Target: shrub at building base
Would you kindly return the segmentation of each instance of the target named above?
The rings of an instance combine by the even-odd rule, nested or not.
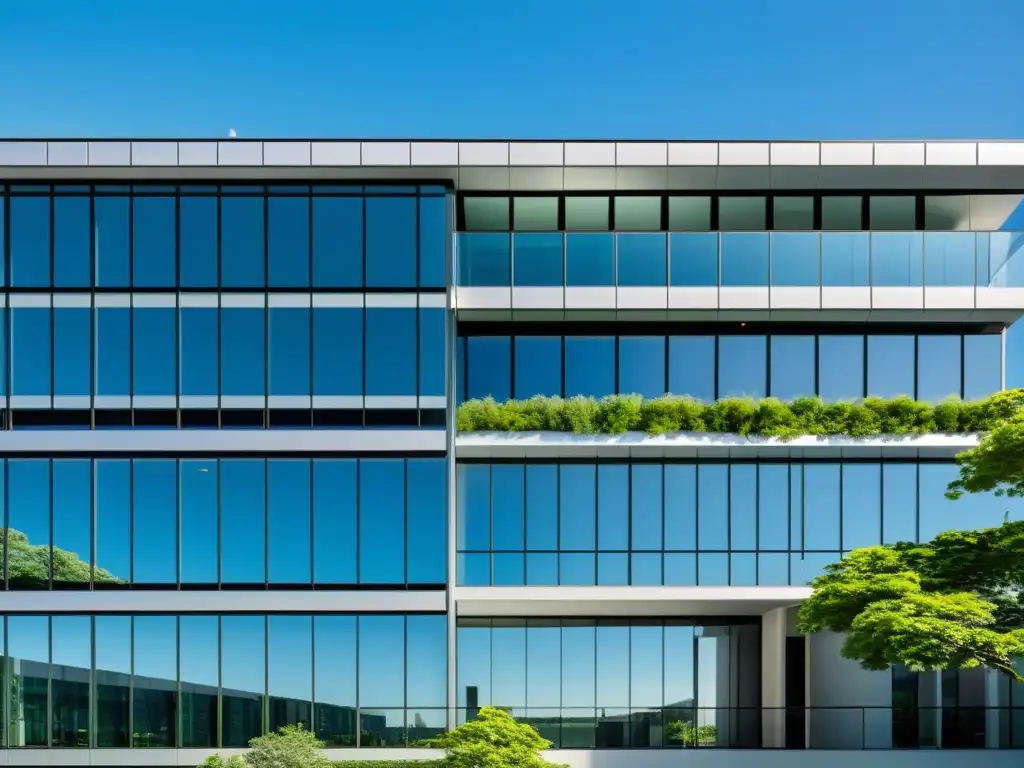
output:
[[[484,707],[479,710],[477,718],[462,725],[429,741],[428,746],[443,749],[447,755],[442,761],[446,768],[568,768],[548,763],[539,753],[551,747],[551,742],[543,738],[532,725],[517,722],[508,712],[494,707]]]
[[[325,743],[321,741],[312,733],[300,725],[284,726],[276,732],[252,739],[249,743],[250,749],[244,756],[232,756],[225,762],[220,755],[214,755],[206,759],[201,768],[331,768],[332,764],[324,752]]]

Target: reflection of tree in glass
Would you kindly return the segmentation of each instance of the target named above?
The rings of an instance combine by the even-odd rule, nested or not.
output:
[[[6,531],[8,572],[11,587],[43,587],[49,582],[49,568],[50,548],[46,545],[32,545],[24,533],[13,528]],[[55,547],[52,552],[53,578],[54,583],[90,583],[90,565],[74,553]],[[92,575],[96,583],[122,583],[120,579],[101,568],[97,567]],[[0,527],[0,535],[4,531]]]

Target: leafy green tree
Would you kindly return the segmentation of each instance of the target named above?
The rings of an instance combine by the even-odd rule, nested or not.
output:
[[[46,585],[49,579],[50,546],[45,544],[37,545],[31,544],[23,532],[13,529],[7,529],[7,553],[9,580],[16,587],[32,587]],[[53,547],[53,580],[57,583],[88,583],[90,579],[90,565],[74,553],[55,547]],[[94,573],[95,583],[117,583],[121,580],[98,566]],[[4,530],[0,528],[0,539]]]
[[[952,499],[960,498],[964,493],[993,492],[998,496],[1024,497],[1024,409],[1016,412],[988,431],[982,436],[978,446],[963,452],[957,456],[956,460],[960,467],[960,476],[947,488],[947,496]],[[1020,393],[1024,390],[1013,390],[1012,393]]]
[[[551,747],[551,742],[543,738],[532,725],[518,722],[505,710],[487,706],[480,709],[476,719],[465,723],[429,741],[429,746],[444,749],[446,754],[443,761],[447,768],[567,768],[549,763],[541,757],[540,752]]]
[[[903,664],[912,670],[963,669],[984,666],[998,670],[1020,683],[1024,679],[1014,668],[1014,659],[1024,655],[1024,522],[1005,522],[997,527],[971,531],[949,531],[924,544],[905,543],[856,550],[813,581],[814,593],[800,608],[799,631],[807,633],[829,630],[846,634],[841,654],[868,669],[884,670],[891,664]]]
[[[704,746],[712,746],[716,744],[717,736],[717,729],[715,725],[709,724],[695,726],[690,722],[683,720],[670,722],[666,727],[666,736],[669,741],[678,742],[683,746],[689,747]]]
[[[285,726],[274,732],[250,740],[249,745],[251,749],[244,757],[246,768],[331,768],[331,764],[323,750],[325,743],[317,738],[315,734],[298,725]]]
[[[244,768],[245,764],[241,756],[236,755],[229,757],[226,762],[220,754],[214,754],[205,759],[200,768]]]

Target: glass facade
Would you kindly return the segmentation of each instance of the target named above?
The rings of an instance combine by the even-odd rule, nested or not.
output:
[[[3,617],[4,745],[11,747],[114,748],[245,747],[250,739],[285,725],[302,723],[332,747],[411,746],[444,730],[447,724],[447,618],[440,614],[389,615],[297,614],[246,615],[11,615]]]
[[[593,586],[705,586],[804,585],[851,549],[901,541],[928,541],[944,530],[996,526],[1005,518],[1024,521],[1024,501],[985,495],[968,496],[953,503],[943,493],[959,471],[953,462],[857,461],[664,462],[610,461],[458,463],[457,518],[457,583],[468,586]]]
[[[677,335],[661,323],[649,334],[634,329],[630,335],[598,334],[584,323],[575,323],[573,335],[565,335],[552,323],[552,334],[490,335],[485,323],[475,323],[468,335],[457,339],[457,389],[460,401],[491,396],[496,400],[525,399],[536,395],[555,396],[637,394],[653,399],[669,393],[709,401],[728,396],[776,397],[785,400],[817,394],[827,401],[852,400],[869,395],[885,397],[904,395],[931,402],[954,396],[974,400],[1002,389],[1002,335],[995,333],[945,333],[915,334],[906,328],[894,333],[818,333],[778,328],[759,333],[756,324],[733,323],[731,332],[700,333],[688,328],[688,335]]]
[[[760,630],[758,621],[697,621],[665,619],[459,619],[457,668],[459,720],[473,717],[481,705],[508,707],[514,716],[532,724],[559,748],[754,747],[760,744]]]
[[[9,459],[0,463],[5,501],[4,572],[8,589],[110,589],[146,586],[201,588],[238,587],[258,588],[432,585],[440,589],[446,583],[447,475],[445,458],[305,458],[297,456],[284,458]]]

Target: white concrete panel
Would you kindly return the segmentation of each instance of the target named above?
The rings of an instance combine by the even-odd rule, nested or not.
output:
[[[359,409],[363,408],[364,402],[362,396],[323,396],[314,395],[312,398],[312,408],[319,408],[342,409]]]
[[[407,166],[411,164],[410,142],[363,142],[361,146],[361,165],[366,166]]]
[[[770,163],[774,166],[818,166],[820,161],[820,144],[812,142],[783,142],[781,143],[771,143],[770,148]]]
[[[224,409],[238,409],[261,410],[266,407],[266,398],[262,395],[230,395],[221,397],[220,405]]]
[[[267,407],[271,408],[292,409],[299,409],[306,410],[311,407],[311,397],[298,395],[268,395],[267,400]]]
[[[768,286],[762,287],[720,286],[719,291],[719,308],[724,309],[770,309],[770,292]]]
[[[820,147],[820,161],[822,166],[869,166],[873,164],[874,145],[870,142],[823,142]]]
[[[182,395],[179,399],[179,406],[182,408],[192,408],[215,409],[219,407],[219,396],[215,395]]]
[[[456,167],[459,163],[459,151],[457,142],[412,142],[411,147],[411,164],[415,166]]]
[[[49,142],[48,149],[47,164],[52,166],[56,165],[75,166],[88,165],[89,159],[88,142]]]
[[[509,144],[505,142],[459,142],[459,164],[463,166],[509,166]]]
[[[924,290],[925,295],[924,304],[925,309],[974,309],[975,288],[971,287],[947,286],[926,286]]]
[[[616,306],[616,288],[609,286],[566,286],[565,291],[565,309],[609,309],[614,310]]]
[[[621,142],[616,144],[616,165],[621,166],[665,166],[667,162],[667,142]]]
[[[217,166],[217,146],[216,142],[187,141],[178,143],[178,166]]]
[[[313,166],[360,166],[360,142],[347,141],[349,142],[313,142],[311,148],[311,162]]]
[[[614,143],[606,142],[567,142],[564,146],[565,166],[614,166],[616,162],[616,148]]]
[[[50,294],[11,294],[9,297],[9,303],[12,308],[26,307],[29,308],[46,308],[50,307],[52,298]]]
[[[218,307],[219,303],[217,294],[194,293],[183,293],[179,295],[179,306],[183,308],[214,308]]]
[[[218,166],[261,166],[263,162],[263,147],[262,142],[254,141],[236,141],[218,141]]]
[[[872,296],[872,308],[885,310],[890,309],[922,309],[924,305],[924,292],[922,287],[875,286],[871,288]]]
[[[418,294],[419,306],[422,308],[438,308],[443,309],[447,307],[447,295],[444,293],[423,293]]]
[[[365,396],[364,400],[366,409],[416,409],[418,402],[416,396],[389,395],[383,396]]]
[[[54,307],[67,308],[90,308],[92,304],[91,296],[88,294],[63,294],[55,293],[52,297],[52,303]]]
[[[263,163],[268,166],[289,166],[296,167],[309,166],[311,162],[311,147],[310,142],[287,141],[268,141],[263,143]]]
[[[99,142],[89,142],[89,166],[126,166],[131,165],[131,146],[129,141],[101,141]]]
[[[419,408],[438,409],[442,409],[447,407],[447,398],[444,396],[421,396],[418,398],[419,404]]]
[[[664,310],[668,308],[668,287],[618,287],[617,292],[616,305],[619,310],[641,309]]]
[[[94,399],[94,404],[97,409],[126,409],[131,407],[131,395],[96,395]]]
[[[12,395],[9,399],[10,406],[13,408],[38,409],[49,409],[51,406],[51,400],[50,396],[29,395]]]
[[[47,166],[48,147],[45,141],[0,141],[0,166]]]
[[[511,142],[509,149],[509,161],[512,166],[534,166],[538,167],[555,166],[561,167],[564,162],[563,144],[559,142]]]
[[[227,293],[220,294],[221,306],[224,308],[261,308],[265,307],[267,294]]]
[[[154,142],[141,141],[131,143],[131,160],[133,166],[152,166],[156,167],[175,166],[179,163],[177,142]]]
[[[273,293],[268,295],[267,301],[270,308],[309,308],[311,304],[311,294],[305,293]]]
[[[976,296],[975,301],[977,309],[1024,309],[1024,288],[1018,287],[979,287],[975,288]]]
[[[668,165],[673,166],[718,166],[718,144],[709,142],[684,143],[669,143],[668,148]]]
[[[776,286],[770,288],[770,305],[772,309],[796,309],[817,310],[821,308],[821,289],[816,286]]]
[[[130,299],[132,306],[138,308],[175,308],[177,305],[177,295],[172,293],[163,294],[157,293],[152,294],[142,293],[132,293]]]
[[[970,142],[934,142],[926,144],[926,164],[938,166],[972,166],[977,164],[977,144]]]
[[[364,294],[343,294],[345,293],[334,294],[314,293],[311,297],[311,302],[313,307],[328,307],[359,308],[364,306],[365,299]]]
[[[839,309],[866,310],[871,308],[871,288],[866,286],[823,286],[821,290],[822,294],[822,309]]]
[[[96,294],[94,297],[94,303],[97,308],[126,308],[131,306],[131,295],[127,293],[112,293],[108,294]]]
[[[915,166],[924,165],[925,159],[925,147],[923,142],[876,142],[874,152],[874,164],[880,166]]]
[[[457,292],[458,308],[463,309],[511,309],[511,287],[458,287]]]
[[[982,142],[978,144],[978,165],[996,165],[1017,166],[1024,165],[1024,141],[1008,141],[1006,142]]]
[[[709,286],[678,287],[669,286],[668,291],[668,309],[690,309],[717,310],[719,305],[718,287]]]
[[[733,143],[719,143],[719,165],[748,166],[761,166],[768,165],[770,160],[769,143],[750,143],[737,142]]]
[[[167,395],[165,396],[135,396],[131,397],[131,407],[141,409],[173,409],[177,407],[177,397],[173,395]],[[76,407],[88,407],[87,403],[82,406],[73,406]]]
[[[87,395],[81,396],[64,396],[58,395],[53,397],[53,408],[58,409],[87,409],[92,407],[92,397]],[[176,407],[174,401],[170,407]],[[171,398],[173,402],[175,398]]]
[[[562,309],[564,305],[564,288],[552,286],[540,287],[512,287],[512,308],[517,309]]]
[[[365,295],[365,306],[368,308],[414,308],[418,306],[418,298],[417,294],[411,293],[369,293]]]

